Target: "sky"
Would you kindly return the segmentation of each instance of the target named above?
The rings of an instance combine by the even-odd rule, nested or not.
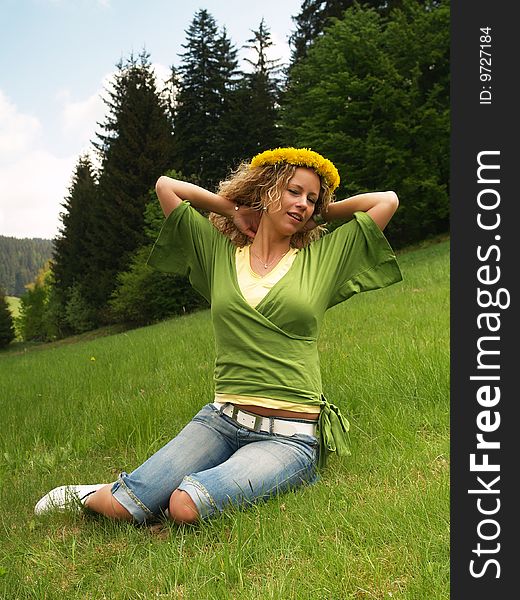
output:
[[[226,27],[228,35],[238,48],[242,47],[263,18],[270,31],[274,45],[270,56],[287,64],[290,53],[288,38],[294,30],[293,16],[298,14],[302,0],[262,0],[257,3],[238,0],[11,0],[0,0],[0,235],[22,238],[55,238],[62,223],[59,217],[79,156],[92,150],[91,142],[100,129],[96,124],[105,120],[106,110],[102,97],[119,61],[146,49],[158,77],[167,78],[171,65],[178,66],[187,28],[198,10],[205,9],[214,17],[219,28]],[[241,68],[246,69],[247,50],[240,49]]]

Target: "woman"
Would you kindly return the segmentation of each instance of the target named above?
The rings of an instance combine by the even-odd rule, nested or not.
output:
[[[222,182],[217,195],[190,183],[160,177],[155,187],[166,219],[148,262],[161,271],[188,275],[192,284],[210,303],[216,343],[215,396],[175,438],[129,475],[123,472],[115,483],[86,486],[60,486],[42,498],[35,507],[36,514],[79,505],[113,518],[145,522],[165,514],[178,523],[192,523],[219,513],[228,505],[242,506],[315,481],[329,453],[348,454],[348,423],[337,407],[327,401],[322,393],[317,343],[318,332],[326,310],[360,292],[381,288],[401,280],[401,274],[392,250],[381,232],[397,210],[398,200],[394,191],[360,194],[338,202],[330,202],[340,177],[333,163],[309,149],[279,148],[262,153],[240,166],[228,181]],[[349,221],[326,236],[318,223],[322,220]],[[209,221],[192,207],[211,212]]]

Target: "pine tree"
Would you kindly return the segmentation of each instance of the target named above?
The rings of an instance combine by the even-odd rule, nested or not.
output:
[[[82,285],[87,302],[99,309],[103,308],[115,287],[117,273],[124,270],[128,264],[132,254],[145,240],[143,231],[145,206],[148,200],[148,190],[153,187],[158,177],[170,167],[173,156],[173,139],[166,100],[158,93],[148,54],[144,50],[137,59],[132,55],[128,60],[119,62],[113,86],[105,100],[110,112],[102,126],[103,132],[97,134],[98,140],[94,144],[100,155],[101,165],[96,205],[92,213],[92,225],[86,236],[88,246],[89,264]]]
[[[235,164],[241,160],[249,158],[261,151],[278,146],[280,141],[279,131],[276,123],[278,114],[278,103],[281,90],[280,75],[281,68],[279,60],[270,60],[267,55],[267,51],[273,44],[269,30],[263,18],[257,30],[252,30],[253,37],[249,38],[245,47],[253,51],[254,59],[245,58],[252,68],[251,72],[244,73],[240,82],[233,95],[233,107],[227,119],[228,131],[228,139],[233,142],[234,148],[230,153]],[[240,131],[240,136],[236,135],[236,131]]]
[[[93,216],[97,203],[97,185],[93,167],[88,154],[80,157],[72,178],[69,194],[62,205],[65,211],[59,214],[63,224],[60,233],[54,241],[54,252],[51,267],[53,278],[52,290],[49,294],[47,314],[52,315],[56,335],[60,337],[77,331],[75,327],[67,318],[67,306],[71,299],[72,294],[78,294],[85,282],[91,263],[90,249],[86,238],[93,229]],[[93,315],[94,311],[91,306],[90,311]]]
[[[2,289],[0,289],[0,348],[6,347],[11,341],[15,339],[15,334],[13,320],[5,295]]]
[[[86,237],[93,228],[93,212],[96,206],[97,196],[97,184],[91,160],[88,154],[80,157],[72,178],[69,194],[62,205],[65,210],[60,215],[62,223],[60,233],[54,241],[54,250],[51,267],[54,279],[54,292],[52,296],[52,302],[56,304],[55,313],[61,322],[61,328],[66,329],[65,307],[70,298],[73,289],[81,289],[88,273],[91,259],[89,246]]]
[[[186,33],[187,39],[183,47],[185,51],[181,56],[181,65],[177,68],[178,86],[174,118],[175,170],[183,172],[204,186],[213,187],[225,173],[230,159],[227,144],[227,131],[223,123],[223,119],[230,109],[230,95],[236,84],[237,66],[237,52],[229,39],[225,30],[219,33],[215,19],[204,9],[197,12]]]

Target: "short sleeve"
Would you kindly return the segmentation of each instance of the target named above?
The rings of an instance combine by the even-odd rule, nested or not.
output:
[[[210,302],[212,280],[212,268],[215,252],[215,245],[220,234],[209,221],[209,220],[193,209],[189,203],[184,201],[169,214],[162,227],[148,259],[147,264],[160,271],[189,277],[190,284]]]
[[[370,216],[363,212],[356,212],[353,219],[319,240],[321,244],[319,260],[323,273],[325,288],[328,293],[328,308],[346,300],[355,294],[387,287],[402,280],[402,275],[394,253],[384,234]]]

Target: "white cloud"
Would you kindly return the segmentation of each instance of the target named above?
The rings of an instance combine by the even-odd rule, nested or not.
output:
[[[58,158],[47,152],[40,150],[30,151],[17,161],[9,165],[0,165],[0,234],[15,237],[32,237],[53,238],[58,234],[60,206],[66,196],[77,157]]]
[[[60,98],[65,101],[62,108],[62,123],[63,131],[67,136],[76,138],[83,145],[93,138],[97,127],[96,123],[102,120],[106,110],[105,105],[98,92],[83,100],[74,101],[70,99],[70,93],[68,90],[60,93]]]
[[[167,80],[171,78],[172,73],[171,72],[171,68],[164,65],[160,63],[152,63],[152,69],[156,77],[158,90],[161,90]]]
[[[271,33],[271,38],[274,45],[267,50],[267,56],[270,60],[274,60],[279,59],[284,66],[290,63],[291,51],[287,38],[282,40],[280,36],[276,33]]]
[[[23,113],[0,91],[0,235],[19,237],[34,237],[53,238],[57,235],[60,224],[59,215],[79,156],[88,152],[94,164],[98,166],[90,141],[94,139],[98,127],[96,123],[104,121],[107,108],[102,99],[110,87],[114,73],[109,73],[103,79],[98,90],[85,99],[74,99],[69,89],[62,89],[56,95],[60,108],[59,121],[63,135],[70,140],[76,150],[72,156],[59,157],[45,147],[42,124],[35,117]],[[169,67],[154,62],[153,67],[160,88],[171,75]]]
[[[59,158],[42,148],[42,126],[36,117],[22,113],[0,90],[0,234],[17,237],[38,237],[53,238],[58,230],[60,206],[67,192],[76,157]]]
[[[94,139],[96,133],[99,128],[97,122],[103,122],[107,109],[107,107],[103,100],[106,95],[106,90],[110,88],[114,75],[114,71],[104,76],[99,87],[93,94],[83,99],[73,99],[70,89],[62,89],[56,94],[56,98],[61,105],[60,109],[61,113],[60,116],[62,132],[68,138],[74,140],[75,144],[82,149],[79,153],[87,151],[90,141]]]
[[[0,163],[6,161],[11,161],[28,149],[37,138],[41,131],[41,125],[38,119],[33,116],[20,113],[14,104],[13,105],[0,89]]]

